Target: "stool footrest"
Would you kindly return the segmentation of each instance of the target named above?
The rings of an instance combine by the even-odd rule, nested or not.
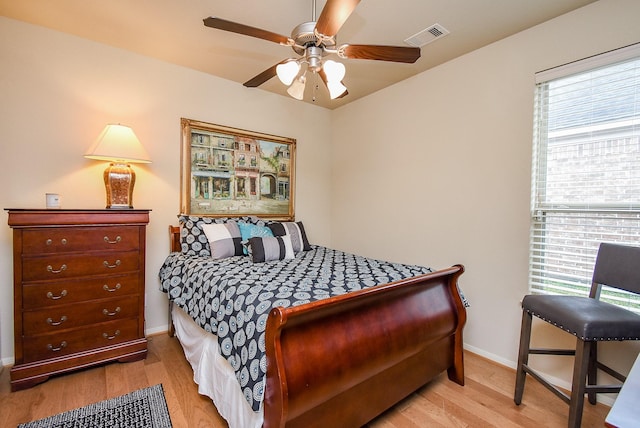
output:
[[[527,365],[525,363],[522,367],[524,371],[564,401],[565,403],[570,404],[570,396],[549,382],[540,375],[533,369]]]
[[[543,348],[533,348],[529,349],[529,354],[534,354],[557,355],[562,355],[571,356],[575,355],[575,350],[569,349],[563,349]]]

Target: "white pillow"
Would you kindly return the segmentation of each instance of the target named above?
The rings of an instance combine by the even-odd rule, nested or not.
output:
[[[228,221],[230,222],[219,224],[204,224],[201,226],[208,240],[211,251],[211,255],[213,259],[220,259],[238,255],[243,255],[243,250],[241,242],[241,235],[239,227],[235,221]]]

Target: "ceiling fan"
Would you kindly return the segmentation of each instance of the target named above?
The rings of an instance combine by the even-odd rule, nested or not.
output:
[[[283,84],[289,87],[287,91],[294,98],[303,100],[307,70],[321,78],[328,90],[331,99],[345,97],[348,93],[342,81],[346,69],[342,63],[323,57],[334,54],[343,59],[362,59],[410,63],[414,63],[420,56],[420,48],[414,47],[350,44],[337,45],[336,35],[361,0],[327,0],[319,18],[315,20],[316,1],[312,0],[312,21],[301,23],[292,30],[291,38],[276,33],[215,17],[209,17],[203,20],[205,26],[212,28],[249,36],[291,47],[298,56],[294,58],[288,58],[269,68],[244,83],[244,87],[257,87],[277,75]]]

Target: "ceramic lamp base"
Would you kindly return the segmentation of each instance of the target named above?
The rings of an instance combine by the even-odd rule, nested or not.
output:
[[[128,164],[120,163],[112,163],[104,170],[104,179],[106,190],[106,209],[133,209],[132,197],[135,180],[135,173]]]

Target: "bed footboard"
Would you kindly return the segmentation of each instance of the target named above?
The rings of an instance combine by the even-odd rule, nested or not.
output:
[[[457,279],[465,270],[460,264],[448,269],[296,307],[272,309],[266,329],[267,375],[264,406],[264,428],[295,427],[361,426],[446,370],[450,379],[462,385],[464,380],[462,330],[466,320],[466,312],[457,287]]]

